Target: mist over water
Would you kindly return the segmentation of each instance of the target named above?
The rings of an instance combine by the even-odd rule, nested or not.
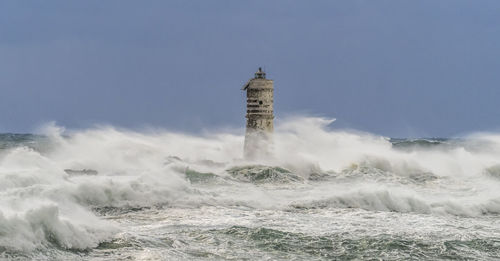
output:
[[[244,136],[224,132],[198,135],[162,131],[136,132],[107,127],[76,131],[66,131],[50,124],[42,135],[0,134],[0,257],[7,259],[88,259],[99,260],[134,259],[138,260],[233,259],[248,259],[306,260],[379,258],[386,259],[495,259],[500,257],[500,189],[500,133],[477,134],[457,139],[391,139],[361,132],[332,130],[327,126],[334,121],[328,119],[305,117],[285,120],[276,126],[272,156],[255,162],[242,159]]]

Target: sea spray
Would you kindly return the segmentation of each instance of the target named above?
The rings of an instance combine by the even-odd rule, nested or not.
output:
[[[495,220],[500,211],[499,173],[500,159],[500,134],[473,134],[458,139],[396,140],[360,132],[330,129],[330,119],[298,117],[285,120],[277,124],[274,136],[274,155],[258,161],[243,159],[243,135],[216,132],[199,135],[162,131],[141,132],[104,127],[75,131],[71,131],[49,124],[41,135],[22,136],[8,135],[0,152],[0,250],[4,257],[86,258],[113,259],[124,257],[137,258],[146,252],[175,259],[191,259],[199,255],[226,258],[249,258],[243,252],[233,251],[232,242],[262,258],[281,259],[321,258],[326,251],[326,257],[350,257],[340,250],[343,243],[360,249],[351,258],[362,258],[369,254],[381,257],[388,251],[408,256],[405,240],[424,256],[440,258],[442,254],[466,259],[473,251],[485,251],[487,256],[493,256],[500,250],[490,244],[499,238],[500,230]],[[440,250],[429,246],[433,244],[461,244],[458,240],[466,240],[461,250]],[[281,242],[276,251],[258,242],[269,242]],[[299,244],[295,239],[311,246],[292,251],[288,248]],[[384,249],[386,243],[402,244],[399,250]],[[424,242],[423,237],[432,230],[442,231]],[[364,241],[375,245],[371,251],[360,246]],[[429,228],[417,228],[410,224],[425,224]],[[490,254],[482,245],[490,245]],[[470,242],[482,242],[480,247]],[[328,244],[339,247],[334,250]],[[365,220],[371,220],[375,227]]]

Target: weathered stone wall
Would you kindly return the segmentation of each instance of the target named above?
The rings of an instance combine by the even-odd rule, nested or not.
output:
[[[247,91],[247,130],[260,130],[269,132],[273,132],[274,128],[273,123],[274,114],[273,116],[273,81],[266,79],[252,79],[249,84]]]
[[[274,129],[273,121],[274,117],[273,110],[273,81],[271,80],[260,78],[254,78],[248,83],[247,92],[247,113],[246,115],[247,121],[245,143],[245,157],[248,158],[253,159],[261,157],[268,157],[271,152],[272,137],[272,133]]]

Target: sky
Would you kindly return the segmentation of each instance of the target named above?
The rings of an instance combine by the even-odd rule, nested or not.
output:
[[[423,0],[419,1],[395,0],[391,1],[373,0],[298,1],[288,0],[237,1],[229,0],[131,1],[125,0],[87,1],[22,1],[9,0],[0,2],[0,132],[31,132],[45,123],[53,121],[69,129],[84,129],[103,124],[132,129],[150,127],[192,132],[208,129],[241,128],[245,125],[245,95],[241,87],[261,65],[275,84],[275,121],[298,115],[318,116],[337,119],[331,128],[359,130],[392,137],[450,137],[480,131],[500,131],[500,1]]]

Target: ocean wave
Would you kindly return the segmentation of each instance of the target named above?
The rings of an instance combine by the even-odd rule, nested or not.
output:
[[[441,215],[448,215],[468,217],[475,217],[487,215],[496,215],[500,214],[500,198],[496,198],[480,199],[474,200],[470,198],[459,199],[450,197],[433,198],[410,191],[403,191],[400,189],[389,190],[385,189],[373,190],[365,189],[333,195],[323,199],[317,199],[302,201],[292,202],[290,207],[298,209],[333,208],[353,208],[362,209],[370,211],[384,211],[404,213],[430,214]]]
[[[81,250],[95,247],[101,242],[113,235],[117,231],[98,219],[89,216],[85,217],[92,219],[82,223],[81,217],[76,220],[63,217],[60,215],[58,206],[52,205],[48,205],[31,209],[22,215],[11,215],[9,218],[0,212],[0,245],[5,250],[32,251],[41,247],[58,247],[66,249],[76,249]]]
[[[0,248],[27,251],[52,245],[65,249],[83,249],[96,247],[101,242],[110,240],[119,227],[110,220],[104,220],[99,216],[127,211],[139,211],[144,208],[181,206],[194,208],[205,205],[285,210],[292,208],[357,208],[372,211],[465,216],[496,215],[500,213],[497,167],[500,163],[500,138],[494,135],[466,137],[452,146],[424,146],[415,150],[400,150],[387,138],[364,133],[328,129],[329,120],[316,118],[289,120],[277,125],[274,141],[274,156],[256,162],[242,159],[244,136],[228,133],[207,133],[203,135],[193,135],[164,131],[136,132],[106,127],[80,131],[63,132],[61,128],[50,128],[41,141],[31,137],[36,144],[28,147],[24,136],[21,141],[3,149],[0,154],[0,210],[2,222],[0,226]],[[37,142],[49,143],[37,150]],[[438,143],[454,143],[447,140]]]
[[[306,233],[292,232],[284,228],[251,227],[245,226],[233,226],[228,228],[191,232],[185,240],[193,243],[184,246],[179,250],[185,253],[184,259],[195,258],[199,257],[221,259],[229,258],[242,259],[303,260],[330,260],[334,259],[349,260],[381,259],[386,260],[419,260],[423,259],[444,260],[456,257],[463,259],[489,259],[500,254],[499,241],[494,239],[439,240],[428,238],[411,238],[400,235],[371,235],[357,236],[350,233],[324,233],[320,235],[311,235]],[[224,249],[228,246],[219,242],[230,242],[233,250],[229,253]],[[189,238],[189,235],[196,235],[196,238]]]
[[[247,166],[239,166],[231,168],[227,170],[233,177],[241,181],[257,183],[287,183],[294,182],[303,181],[303,178],[299,176],[294,174],[290,171],[286,169],[279,167],[272,167],[260,165],[251,165]]]

